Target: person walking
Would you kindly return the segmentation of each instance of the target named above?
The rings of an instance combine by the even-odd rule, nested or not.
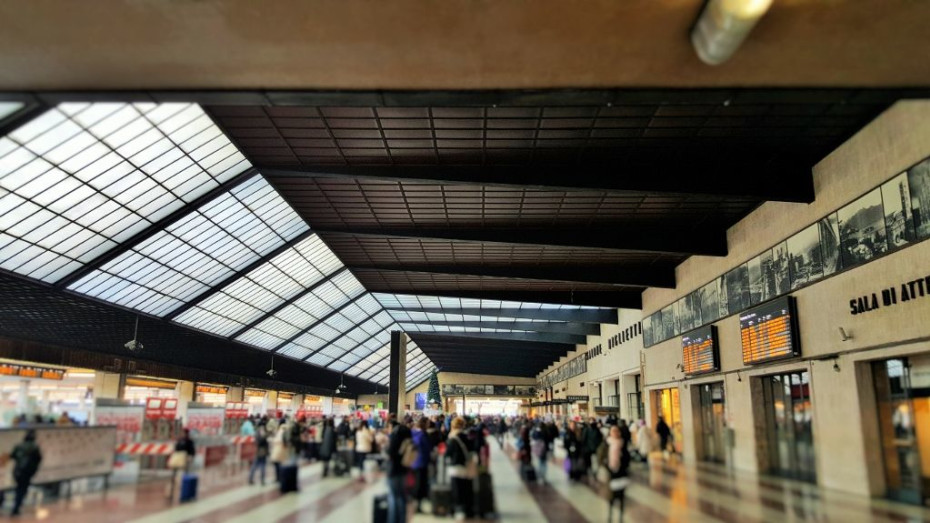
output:
[[[583,449],[584,471],[587,473],[596,473],[596,468],[592,463],[592,457],[596,455],[599,447],[603,441],[603,436],[599,429],[595,418],[591,418],[589,423],[585,425],[582,433],[583,443],[582,445]]]
[[[463,430],[465,426],[465,420],[461,417],[457,417],[452,420],[446,446],[446,458],[449,462],[448,471],[451,482],[451,486],[455,517],[456,520],[462,520],[466,518],[472,518],[474,514],[473,489],[473,479],[469,471],[469,463],[472,459],[472,452],[468,445],[467,437]]]
[[[413,447],[412,435],[410,430],[405,424],[393,421],[394,426],[390,436],[387,453],[388,463],[388,472],[387,476],[388,488],[388,523],[405,523],[407,515],[405,481],[408,469],[404,462],[404,457]]]
[[[549,453],[549,444],[545,432],[545,426],[540,426],[533,429],[531,437],[531,452],[537,463],[538,472],[537,476],[540,483],[546,484],[547,464]]]
[[[256,450],[256,456],[250,468],[248,484],[254,484],[254,478],[256,471],[260,471],[260,485],[265,485],[266,466],[268,457],[270,453],[269,442],[264,427],[260,426],[255,436]]]
[[[567,454],[568,465],[565,466],[570,480],[578,480],[584,472],[582,454],[583,456],[581,437],[581,432],[575,421],[570,421],[565,431],[563,438],[563,445]]]
[[[619,427],[612,426],[607,440],[608,450],[607,466],[610,479],[608,484],[611,495],[610,499],[608,521],[609,523],[612,517],[614,504],[619,502],[620,508],[620,517],[619,521],[623,521],[625,489],[629,483],[628,472],[630,461],[630,455],[628,449],[628,442],[622,438]]]
[[[648,461],[648,456],[651,450],[652,444],[651,435],[645,421],[641,419],[638,422],[637,437],[636,448],[641,460],[645,462]]]
[[[28,430],[22,442],[16,445],[10,455],[14,462],[13,473],[13,478],[16,483],[14,505],[11,515],[18,516],[32,479],[37,472],[42,460],[42,453],[36,441],[36,430]]]
[[[323,423],[321,443],[320,442],[319,455],[320,459],[323,463],[323,477],[327,477],[329,473],[330,462],[336,452],[336,436],[334,423],[332,418],[326,418]]]
[[[663,416],[659,415],[656,427],[656,432],[660,440],[660,449],[663,453],[669,450],[668,447],[672,440],[672,436],[670,428],[665,421]]]
[[[169,468],[173,469],[169,489],[167,493],[168,499],[173,498],[177,482],[178,474],[182,475],[188,473],[195,457],[195,445],[190,435],[190,429],[184,428],[180,436],[176,441],[173,454],[169,457],[168,464]]]
[[[355,437],[354,458],[360,474],[360,481],[365,481],[364,474],[364,460],[371,454],[374,441],[374,435],[368,425],[368,421],[362,420],[358,429],[356,430]]]
[[[411,468],[413,471],[415,479],[415,487],[416,513],[422,513],[422,500],[429,498],[430,492],[430,483],[429,470],[432,447],[428,432],[428,419],[423,417],[418,420],[416,427],[412,432],[412,440],[418,452],[417,457]]]

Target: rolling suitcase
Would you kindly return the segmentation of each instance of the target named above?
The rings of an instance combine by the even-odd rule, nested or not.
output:
[[[437,460],[437,466],[436,483],[430,489],[430,499],[433,515],[441,517],[451,516],[453,510],[453,504],[451,486],[448,482],[445,471],[445,458],[441,454]]]
[[[537,477],[535,469],[532,465],[523,465],[521,469],[521,473],[523,480],[527,482],[531,482],[535,483],[537,481]]]
[[[283,494],[298,491],[298,468],[296,464],[291,464],[287,465],[281,464],[280,493]]]
[[[493,488],[492,476],[488,473],[480,473],[476,480],[476,514],[483,519],[493,519],[496,513]]]
[[[387,523],[388,519],[389,502],[386,494],[375,496],[373,506],[373,523]]]
[[[184,474],[181,479],[180,494],[180,502],[186,502],[195,500],[197,496],[198,476],[191,474]]]

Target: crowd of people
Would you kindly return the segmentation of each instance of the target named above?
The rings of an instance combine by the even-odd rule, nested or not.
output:
[[[488,471],[491,438],[496,439],[502,452],[513,444],[514,458],[520,462],[523,480],[547,482],[549,464],[557,448],[563,453],[565,472],[571,481],[608,483],[614,493],[625,489],[630,462],[635,459],[645,461],[651,450],[668,448],[672,433],[660,416],[655,434],[641,420],[628,422],[612,416],[599,420],[593,417],[586,420],[519,416],[509,417],[476,417],[453,415],[407,416],[399,420],[393,417],[362,419],[354,417],[305,419],[252,417],[243,424],[241,434],[256,436],[256,454],[249,475],[249,483],[265,482],[265,471],[268,461],[272,462],[278,482],[282,465],[305,459],[323,463],[323,476],[347,474],[354,466],[360,481],[365,481],[368,472],[381,469],[386,475],[388,490],[388,522],[403,522],[406,518],[408,502],[414,503],[416,512],[423,511],[435,485],[447,485],[451,493],[451,513],[458,519],[482,516],[476,513],[476,476]]]

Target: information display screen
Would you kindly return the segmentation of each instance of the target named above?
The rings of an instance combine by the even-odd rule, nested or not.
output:
[[[711,325],[691,331],[682,336],[683,364],[685,375],[695,375],[718,371],[720,368],[718,350],[716,340],[716,328]]]
[[[740,328],[743,359],[744,364],[753,364],[800,355],[798,344],[796,309],[794,299],[788,295],[746,311],[740,315]]]
[[[65,370],[32,366],[27,366],[5,363],[0,364],[0,375],[13,376],[28,378],[38,378],[56,380],[63,380],[65,374]]]

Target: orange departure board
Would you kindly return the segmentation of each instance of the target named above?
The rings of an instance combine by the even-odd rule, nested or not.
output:
[[[692,375],[702,374],[719,370],[719,355],[716,343],[716,329],[711,325],[692,331],[682,336],[683,364],[685,375]]]
[[[0,365],[0,375],[15,376],[27,378],[38,378],[56,380],[62,380],[65,374],[65,370],[40,367],[18,365],[15,364],[4,363]]]
[[[797,337],[797,320],[794,299],[790,297],[783,297],[747,311],[740,315],[740,328],[743,359],[744,364],[754,364],[784,358],[796,356],[800,354]]]

